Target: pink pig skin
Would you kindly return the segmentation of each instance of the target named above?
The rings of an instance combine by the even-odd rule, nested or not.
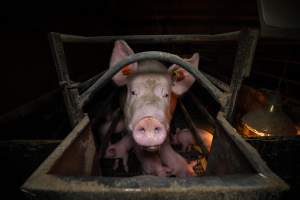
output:
[[[182,148],[181,150],[187,152],[191,151],[191,148],[194,143],[195,145],[195,141],[194,138],[189,129],[181,129],[181,131],[178,127],[176,130],[176,134],[174,135],[173,136],[172,140],[172,144],[179,145],[177,144],[181,144]]]
[[[160,156],[162,163],[172,169],[172,173],[178,177],[185,177],[196,176],[196,175],[193,169],[193,165],[195,165],[195,163],[188,164],[188,163],[181,155],[174,151],[170,144],[168,140],[161,146],[160,152]]]
[[[144,174],[151,175],[159,176],[164,177],[172,175],[172,171],[171,169],[167,167],[162,165],[162,163],[158,154],[152,153],[147,152],[142,149],[137,145],[135,145],[134,149],[137,157],[140,161],[142,165],[143,171]]]
[[[192,150],[191,149],[192,145],[196,144],[194,137],[189,129],[181,129],[181,130],[177,128],[176,130],[176,134],[172,136],[172,144],[181,144],[182,146],[182,151],[188,152]],[[202,140],[204,144],[208,151],[210,151],[212,142],[213,136],[212,134],[206,131],[201,129],[197,129],[197,133]]]
[[[124,168],[127,173],[128,171],[128,164],[127,166],[128,158],[128,154],[129,150],[133,147],[133,140],[131,135],[126,135],[118,142],[114,144],[110,144],[107,149],[105,153],[105,158],[122,158]],[[118,161],[119,160],[116,160],[113,169],[115,170],[117,169],[119,164]]]

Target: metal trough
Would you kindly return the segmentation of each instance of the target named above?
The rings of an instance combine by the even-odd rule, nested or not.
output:
[[[149,176],[140,176],[124,178],[110,177],[102,177],[97,175],[96,170],[98,166],[95,143],[91,132],[89,119],[86,115],[73,130],[55,150],[40,166],[25,183],[21,189],[30,197],[36,199],[278,199],[283,191],[287,190],[288,186],[271,171],[260,157],[255,149],[247,143],[240,137],[220,113],[218,114],[218,129],[217,133],[214,137],[212,151],[209,157],[206,175],[201,177],[185,178],[178,178],[173,177],[169,178]]]

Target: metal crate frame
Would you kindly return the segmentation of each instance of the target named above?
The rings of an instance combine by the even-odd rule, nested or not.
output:
[[[88,37],[51,33],[50,38],[52,50],[60,83],[71,123],[74,129],[55,150],[28,179],[20,189],[31,197],[53,199],[61,198],[70,199],[95,199],[100,197],[104,199],[115,198],[129,199],[138,198],[151,199],[155,198],[166,199],[174,198],[179,199],[213,199],[217,198],[224,199],[277,199],[283,191],[288,190],[289,186],[271,171],[254,148],[243,139],[230,124],[234,109],[237,94],[242,83],[243,78],[249,76],[258,37],[258,31],[245,29],[241,31],[214,35],[178,35],[112,36]],[[222,172],[210,170],[205,177],[185,178],[141,177],[123,178],[94,177],[86,176],[64,176],[54,175],[49,172],[71,145],[75,143],[77,139],[86,133],[90,124],[90,120],[83,112],[82,108],[90,99],[94,90],[103,84],[100,80],[104,76],[93,78],[96,82],[79,96],[78,84],[72,82],[69,76],[62,42],[81,43],[103,43],[112,42],[118,39],[122,39],[128,41],[144,43],[173,43],[211,41],[221,41],[234,40],[239,41],[232,78],[230,86],[211,76],[205,75],[209,80],[200,83],[205,87],[213,88],[210,92],[217,102],[222,106],[217,116],[218,128],[226,134],[217,134],[218,140],[213,139],[222,147],[222,139],[227,140],[240,150],[242,155],[249,163],[255,172],[254,174],[242,174],[219,176],[211,176]],[[215,160],[210,163],[211,167],[219,165],[217,154],[212,152],[210,158]],[[121,63],[125,66],[133,60]],[[87,175],[91,172],[92,168],[86,170]],[[91,163],[89,156],[85,162]],[[94,141],[90,139],[89,144],[93,145]]]

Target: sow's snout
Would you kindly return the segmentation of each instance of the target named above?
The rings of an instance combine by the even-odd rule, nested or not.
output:
[[[145,117],[138,121],[138,122],[133,129],[133,137],[136,143],[141,146],[146,150],[151,151],[156,151],[158,150],[160,145],[164,142],[167,136],[167,131],[165,126],[158,120],[153,117]]]

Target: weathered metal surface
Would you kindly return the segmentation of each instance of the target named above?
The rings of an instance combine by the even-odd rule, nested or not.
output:
[[[95,179],[87,177],[80,177],[76,178],[72,177],[62,177],[50,176],[46,179],[40,179],[40,184],[36,187],[37,191],[29,191],[28,195],[30,195],[35,199],[126,199],[185,199],[194,200],[204,199],[208,200],[223,199],[234,199],[238,200],[251,199],[265,200],[278,199],[281,191],[269,186],[271,181],[259,175],[240,175],[238,176],[226,176],[218,178],[208,177],[184,179],[176,178],[167,178],[144,176],[129,178],[103,178]]]
[[[92,144],[86,146],[82,149],[83,153],[70,153],[77,148],[82,148],[82,143],[93,134],[87,131],[90,123],[88,117],[85,117],[74,129],[69,135],[31,176],[21,188],[30,198],[37,199],[146,199],[234,199],[278,199],[283,191],[287,190],[288,186],[269,170],[269,169],[263,162],[255,150],[240,137],[229,124],[224,117],[218,115],[218,120],[222,123],[218,125],[228,132],[219,132],[219,135],[224,135],[223,140],[230,144],[225,151],[213,146],[209,158],[211,162],[214,157],[213,154],[224,155],[225,158],[232,157],[226,162],[222,163],[223,160],[216,160],[211,163],[216,163],[215,168],[215,173],[206,174],[210,176],[187,178],[169,178],[149,176],[138,176],[125,178],[96,176],[91,165],[95,165],[96,161],[92,162],[85,162],[86,157],[93,158],[93,152],[88,148],[94,148]],[[77,166],[81,166],[81,162],[85,163],[87,166],[83,168]],[[211,165],[206,169],[213,173],[213,170],[208,169],[212,167]],[[90,156],[84,153],[90,152]],[[229,166],[224,168],[224,164]],[[85,154],[85,157],[79,156]],[[239,153],[232,153],[238,151]],[[238,162],[238,164],[231,163]]]
[[[270,176],[277,180],[284,185],[284,182],[280,179],[272,172],[261,158],[257,151],[256,151],[254,147],[253,147],[244,140],[230,124],[227,120],[226,121],[225,115],[223,112],[219,112],[217,116],[217,119],[220,124],[230,138],[233,142],[243,154],[243,157],[250,163],[252,168],[256,171],[259,172],[265,176]]]
[[[231,122],[232,122],[232,118],[233,116],[238,92],[242,84],[242,82],[244,78],[249,76],[250,74],[252,63],[256,48],[259,33],[258,30],[242,30],[240,36],[239,43],[237,53],[235,59],[234,65],[233,72],[230,85],[230,92],[231,96],[229,99],[225,108],[226,118]]]
[[[80,102],[79,101],[79,95],[78,88],[76,87],[69,87],[73,84],[69,76],[66,59],[65,56],[63,44],[61,40],[60,35],[56,33],[53,33],[49,35],[50,45],[52,52],[57,73],[60,86],[62,87],[62,91],[64,98],[65,103],[71,126],[74,127],[79,121],[83,116],[83,112],[79,106]]]
[[[68,136],[32,175],[24,184],[21,189],[31,197],[38,199],[164,199],[277,199],[289,187],[269,169],[254,148],[245,142],[225,118],[226,114],[219,112],[216,120],[212,120],[216,131],[208,161],[206,176],[189,178],[168,178],[148,176],[139,176],[124,178],[97,176],[97,165],[96,146],[90,128],[90,122],[87,116],[82,119]],[[225,104],[229,97],[228,93],[223,93],[200,72],[189,65],[177,56],[161,52],[143,52],[131,56],[104,73],[90,88],[83,93],[80,99],[80,106],[76,103],[77,108],[81,109],[99,89],[116,73],[123,67],[138,60],[149,59],[156,59],[180,65],[191,73],[223,108],[227,105],[229,109],[234,108],[235,99],[231,100],[230,104]],[[237,66],[231,85],[231,92],[239,89],[240,77],[244,77],[249,72],[253,56],[253,49],[256,43],[257,35],[250,39],[250,49],[244,46],[248,40],[248,32],[244,32],[237,56],[235,66],[245,65],[246,69],[240,70]],[[73,42],[111,42],[117,39],[130,40],[130,38],[116,36],[112,37],[99,37],[89,38],[60,35],[64,41]],[[167,37],[161,40],[157,36],[156,40],[142,36],[132,36],[131,40],[145,43],[166,42],[177,42],[192,41],[196,38]],[[198,41],[235,39],[241,33],[237,32],[233,34],[222,34],[217,37],[203,36]],[[244,55],[238,59],[239,54]],[[247,49],[247,53],[241,51]],[[74,96],[79,97],[78,93]]]
[[[91,126],[86,116],[77,127],[73,130],[76,132],[81,133],[69,144],[69,148],[65,149],[59,160],[57,160],[48,172],[50,174],[62,175],[67,176],[85,175],[87,176],[92,174],[96,153],[96,147],[93,136],[91,133]]]
[[[110,43],[115,41],[116,40],[125,40],[129,42],[140,43],[146,44],[147,43],[155,44],[156,43],[184,43],[191,42],[196,43],[196,42],[219,41],[225,41],[230,40],[228,41],[237,40],[239,37],[240,31],[234,31],[236,32],[231,32],[219,34],[203,35],[198,34],[182,35],[136,35],[114,36],[100,36],[90,37],[71,35],[64,34],[60,34],[63,41],[63,42],[72,43]]]

